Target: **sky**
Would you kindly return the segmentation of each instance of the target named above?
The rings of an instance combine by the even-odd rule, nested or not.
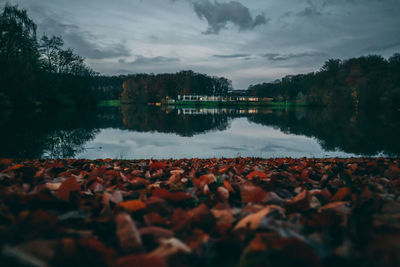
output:
[[[318,70],[328,58],[344,59],[377,53],[387,58],[396,52],[400,52],[400,0],[240,0],[236,1],[222,0],[26,0],[7,0],[11,4],[17,4],[28,11],[28,15],[38,24],[38,36],[45,34],[62,36],[66,46],[74,49],[77,53],[86,58],[87,64],[100,74],[109,75],[144,73],[173,73],[182,70],[191,70],[213,76],[223,76],[231,80],[235,89],[245,89],[250,85],[282,78],[286,75],[305,73]],[[4,6],[6,0],[0,0],[0,5]]]

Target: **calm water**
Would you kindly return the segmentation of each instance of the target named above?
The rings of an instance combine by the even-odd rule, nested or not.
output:
[[[116,108],[104,108],[96,110],[58,110],[31,112],[0,112],[0,157],[37,158],[49,157],[56,158],[72,157],[93,159],[102,158],[135,159],[151,158],[234,157],[240,156],[269,157],[337,157],[364,156],[400,156],[400,121],[397,113],[365,113],[350,111],[309,108],[295,109],[180,109],[157,107],[147,107],[124,106]]]

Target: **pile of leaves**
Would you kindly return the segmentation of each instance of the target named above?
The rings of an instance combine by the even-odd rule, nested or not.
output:
[[[147,160],[135,161],[95,160],[36,160],[22,161],[0,158],[0,261],[3,266],[252,266],[351,266],[400,266],[400,159],[376,158],[328,159],[270,159],[236,158],[232,159],[189,159],[158,161]]]

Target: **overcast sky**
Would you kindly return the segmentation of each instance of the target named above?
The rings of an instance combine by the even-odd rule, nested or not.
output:
[[[387,57],[400,50],[400,0],[240,0],[236,1],[218,0],[38,0],[9,0],[10,4],[16,4],[25,9],[38,25],[38,35],[61,35],[64,39],[66,46],[75,49],[77,53],[87,58],[87,63],[95,70],[103,74],[153,73],[172,72],[189,69],[206,74],[222,76],[232,79],[235,89],[247,88],[251,84],[273,80],[289,74],[303,73],[318,70],[327,58],[347,58],[370,54],[379,54]],[[4,6],[5,0],[0,0],[0,5]]]

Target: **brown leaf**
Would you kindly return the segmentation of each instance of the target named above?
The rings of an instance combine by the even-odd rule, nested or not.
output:
[[[146,186],[151,183],[149,181],[143,178],[137,177],[136,177],[132,179],[129,179],[130,187],[134,189],[142,188]]]
[[[240,190],[242,202],[249,203],[249,202],[256,203],[260,203],[265,201],[266,193],[263,189],[257,186],[246,184],[248,185],[242,185],[240,188]]]
[[[174,232],[170,230],[161,227],[153,226],[147,226],[149,227],[144,227],[139,229],[139,232],[141,236],[147,235],[148,236],[153,236],[157,239],[161,239],[170,238],[174,236]]]
[[[351,189],[348,187],[343,187],[339,189],[335,194],[329,201],[332,202],[341,201],[348,197],[351,193]]]
[[[183,253],[187,254],[191,253],[191,249],[185,244],[183,242],[176,238],[170,238],[162,241],[160,246],[149,254],[149,256],[155,257],[159,257],[163,258],[168,257],[177,253]]]
[[[125,252],[131,252],[137,250],[142,247],[142,243],[140,235],[135,223],[132,219],[130,215],[126,213],[118,213],[115,218],[116,228],[116,234],[119,240],[120,246]]]
[[[161,188],[156,188],[152,191],[152,195],[155,196],[157,196],[168,201],[173,203],[177,203],[185,201],[192,199],[192,196],[186,193],[182,192],[171,192],[165,189]]]
[[[80,193],[81,191],[81,187],[78,182],[77,182],[75,177],[70,177],[62,183],[57,192],[57,196],[61,199],[65,201],[69,201],[70,199],[70,195],[72,192],[76,192]]]
[[[304,190],[298,194],[293,198],[287,201],[286,200],[285,206],[288,212],[296,212],[305,211],[309,209],[310,208],[310,204],[311,196],[308,190],[306,189]]]
[[[217,190],[218,196],[221,201],[228,201],[229,197],[229,191],[224,187],[221,186],[217,188]]]
[[[248,228],[253,230],[257,229],[261,222],[264,217],[270,213],[274,211],[277,211],[284,214],[284,210],[279,206],[274,205],[270,205],[253,214],[251,214],[247,216],[238,222],[234,228],[234,230],[236,230],[242,228]]]
[[[146,255],[144,254],[137,254],[133,255],[134,254],[119,258],[112,264],[112,267],[133,267],[131,266],[140,267],[166,267],[168,266],[166,261],[164,258]]]

